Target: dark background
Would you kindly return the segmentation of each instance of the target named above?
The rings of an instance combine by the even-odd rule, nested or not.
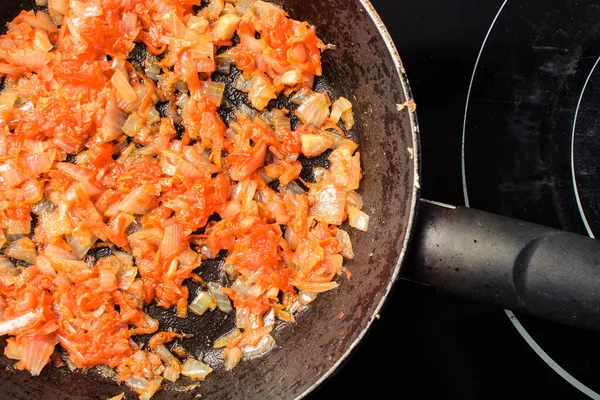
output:
[[[502,310],[441,295],[431,289],[401,280],[383,311],[363,342],[337,374],[309,397],[313,400],[346,396],[353,398],[372,398],[383,393],[394,398],[425,399],[587,398],[560,377],[538,357],[516,331]],[[491,23],[502,4],[501,0],[423,0],[417,1],[371,0],[393,37],[406,69],[417,105],[417,113],[421,128],[423,197],[452,204],[463,205],[460,152],[463,117],[469,84],[479,50]]]

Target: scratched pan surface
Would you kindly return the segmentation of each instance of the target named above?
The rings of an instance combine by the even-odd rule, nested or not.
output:
[[[347,264],[352,274],[351,280],[340,278],[340,287],[319,297],[309,308],[298,315],[296,323],[277,325],[274,335],[278,346],[266,357],[242,362],[235,370],[228,372],[219,367],[218,355],[211,347],[211,343],[234,325],[234,317],[217,311],[198,317],[194,315],[187,319],[175,319],[173,312],[151,308],[150,312],[161,321],[161,329],[172,328],[195,336],[182,343],[196,357],[217,366],[208,379],[192,390],[185,390],[185,380],[166,387],[154,398],[163,399],[284,399],[302,398],[339,368],[362,337],[380,309],[397,276],[412,228],[418,191],[418,157],[413,159],[406,149],[411,148],[418,154],[416,117],[406,111],[398,112],[395,106],[411,97],[407,81],[390,39],[370,4],[359,0],[320,0],[316,2],[301,0],[280,1],[281,5],[296,19],[309,21],[317,27],[320,38],[338,47],[324,54],[324,76],[315,83],[319,90],[328,90],[333,97],[344,95],[352,101],[357,124],[350,135],[360,143],[364,175],[361,189],[366,211],[371,216],[369,233],[351,232],[356,258]],[[1,399],[103,399],[125,391],[128,398],[136,398],[136,394],[94,370],[72,372],[66,368],[45,367],[40,377],[32,378],[27,372],[15,371],[12,367],[14,361],[0,356]],[[2,25],[16,16],[21,8],[31,9],[35,3],[0,0],[0,18]],[[199,275],[211,280],[221,279],[217,262],[198,267]],[[228,99],[237,104],[245,99],[233,91],[227,91]],[[310,173],[311,164],[307,162],[305,175]]]

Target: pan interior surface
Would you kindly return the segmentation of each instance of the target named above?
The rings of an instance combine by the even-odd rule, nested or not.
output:
[[[194,390],[185,390],[178,384],[158,392],[155,399],[265,399],[287,399],[303,397],[340,365],[360,339],[375,317],[396,278],[413,223],[418,183],[417,169],[418,145],[415,140],[416,122],[407,110],[399,112],[396,106],[410,99],[408,85],[390,40],[370,4],[359,0],[321,0],[317,2],[298,0],[277,1],[295,19],[308,21],[315,26],[322,40],[337,47],[323,54],[323,78],[318,81],[317,90],[328,90],[334,99],[343,95],[352,101],[356,124],[350,135],[359,141],[364,178],[361,187],[365,211],[370,215],[369,232],[350,231],[356,258],[346,264],[352,277],[339,276],[340,287],[322,295],[296,318],[296,324],[278,326],[273,335],[278,346],[267,357],[244,361],[230,373],[219,367]],[[4,382],[0,398],[21,399],[104,399],[125,391],[128,398],[137,398],[136,393],[93,371],[72,373],[66,368],[45,367],[40,377],[31,377],[29,373],[12,369],[14,361],[2,356],[0,360],[0,378]],[[163,326],[185,327],[185,332],[196,336],[183,342],[184,346],[200,359],[210,361],[216,354],[210,351],[210,345],[232,321],[217,321],[216,312],[212,318],[199,318],[187,321],[162,317]],[[33,9],[34,2],[16,2],[1,0],[0,7],[3,23],[10,21],[23,9]]]

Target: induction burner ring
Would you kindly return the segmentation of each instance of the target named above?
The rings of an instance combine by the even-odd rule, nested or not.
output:
[[[599,56],[587,77],[580,95],[575,112],[575,116],[573,122],[572,130],[571,153],[571,167],[573,186],[574,192],[581,218],[590,237],[595,238],[595,237],[587,218],[582,204],[576,179],[575,160],[575,140],[578,117],[583,98],[587,87],[594,72],[600,61],[600,56]]]
[[[511,310],[504,310],[506,315],[509,319],[517,331],[530,347],[541,359],[561,377],[575,388],[592,399],[600,400],[600,395],[575,378],[551,358],[534,339]],[[463,127],[461,149],[461,161],[463,193],[466,208],[470,206],[466,176],[465,154],[466,132],[466,126],[469,103],[470,103],[471,91],[476,74],[479,62],[489,36],[508,1],[509,0],[505,0],[494,17],[483,41],[474,66],[468,89],[463,120]],[[571,159],[573,182],[575,192],[581,216],[590,236],[593,236],[581,204],[575,178],[575,174],[573,150],[574,146],[571,147]],[[575,135],[576,122],[580,104],[588,82],[600,60],[600,56],[591,71],[581,93],[575,116],[573,127],[573,144]]]

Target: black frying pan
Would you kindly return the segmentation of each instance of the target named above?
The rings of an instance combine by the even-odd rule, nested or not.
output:
[[[339,288],[323,295],[298,317],[294,325],[279,325],[274,334],[278,347],[266,357],[243,362],[233,371],[227,372],[219,368],[195,390],[185,390],[185,381],[167,387],[157,394],[156,399],[191,399],[199,397],[210,399],[291,399],[305,396],[335,371],[361,339],[380,309],[404,265],[403,275],[430,284],[455,294],[495,303],[560,321],[590,327],[599,326],[600,275],[592,267],[600,262],[600,250],[593,240],[468,209],[456,209],[430,204],[419,204],[419,131],[415,113],[395,107],[412,98],[406,75],[391,39],[371,5],[366,0],[321,0],[314,2],[299,0],[278,0],[294,18],[309,21],[317,26],[321,39],[338,47],[324,55],[324,76],[316,85],[338,95],[346,95],[353,103],[357,123],[353,133],[360,144],[365,178],[361,188],[366,211],[371,217],[369,233],[352,233],[356,257],[348,266],[352,273],[351,280],[341,279]],[[1,357],[2,389],[0,399],[103,399],[125,391],[131,399],[137,396],[124,385],[119,385],[96,371],[71,372],[66,368],[45,368],[40,377],[32,378],[29,373],[11,370],[12,361]],[[183,342],[197,357],[218,365],[217,355],[209,344],[232,326],[233,318],[217,312],[181,320],[164,310],[150,309],[164,325],[196,336]],[[0,19],[10,21],[23,8],[32,8],[33,2],[17,3],[0,0]],[[203,274],[214,274],[216,265],[203,265]],[[408,250],[411,241],[413,250],[408,263]]]

